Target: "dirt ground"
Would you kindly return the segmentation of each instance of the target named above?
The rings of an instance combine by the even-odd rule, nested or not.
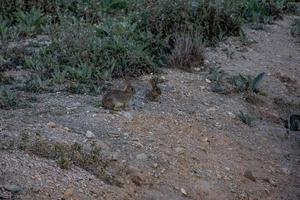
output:
[[[243,45],[239,38],[230,38],[216,47],[207,49],[205,62],[207,66],[219,66],[229,74],[234,75],[239,73],[255,75],[261,72],[267,72],[260,88],[268,96],[261,96],[258,104],[252,104],[246,101],[244,95],[238,93],[226,95],[211,92],[211,83],[206,80],[208,71],[191,73],[173,69],[166,69],[164,74],[165,82],[159,84],[162,90],[161,102],[143,102],[143,91],[150,76],[141,77],[133,82],[137,92],[130,110],[112,114],[97,105],[101,101],[101,96],[73,95],[61,92],[40,94],[36,95],[38,101],[31,107],[7,111],[0,109],[0,199],[63,199],[97,199],[143,199],[147,200],[204,199],[238,199],[295,200],[300,199],[300,132],[287,132],[278,117],[286,118],[290,114],[300,114],[300,47],[299,39],[289,35],[293,16],[287,16],[282,20],[266,26],[264,30],[255,30],[245,27],[245,32],[249,39],[253,41],[250,45]],[[72,143],[76,142],[85,147],[89,146],[91,138],[85,134],[90,130],[95,136],[94,140],[99,144],[103,157],[108,163],[108,172],[121,184],[111,184],[80,167],[71,164],[71,169],[61,169],[55,160],[47,159],[25,151],[9,148],[8,141],[16,140],[25,132],[31,137],[38,135],[49,142]],[[253,113],[257,119],[252,126],[244,125],[235,115],[240,111]],[[5,189],[7,184],[19,186],[21,191],[15,194]],[[116,79],[116,86],[121,82]],[[49,122],[56,124],[50,126]]]

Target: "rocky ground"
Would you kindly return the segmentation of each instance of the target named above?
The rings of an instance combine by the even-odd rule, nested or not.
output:
[[[133,84],[137,91],[131,108],[127,111],[111,113],[98,106],[101,96],[71,95],[63,92],[38,94],[34,106],[13,110],[0,110],[0,135],[1,139],[0,164],[0,199],[136,199],[155,200],[184,199],[278,199],[293,200],[300,199],[300,133],[286,130],[279,118],[287,118],[289,114],[300,114],[300,69],[299,38],[291,37],[290,30],[293,17],[286,16],[283,20],[266,26],[264,30],[255,30],[245,27],[248,43],[244,45],[239,38],[230,38],[213,48],[206,49],[206,66],[215,67],[220,66],[227,74],[234,75],[239,73],[255,75],[261,72],[266,73],[260,88],[267,96],[257,95],[253,102],[242,93],[219,94],[212,92],[207,70],[191,73],[168,68],[163,75],[164,82],[158,85],[162,88],[161,102],[144,102],[143,91],[147,86],[148,76],[136,79]],[[88,151],[93,148],[92,142],[100,149],[101,158],[105,164],[105,171],[100,174],[87,164],[83,165],[71,163],[69,169],[61,169],[55,157],[41,156],[41,152],[47,150],[47,143],[71,144],[78,143],[84,150]],[[256,119],[252,126],[242,123],[235,114],[240,111],[253,114]],[[25,134],[30,146],[35,137],[45,142],[37,148],[17,148],[24,140]],[[116,80],[116,88],[121,82]]]

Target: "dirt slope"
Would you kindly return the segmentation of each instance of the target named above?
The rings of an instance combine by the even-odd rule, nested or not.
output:
[[[207,72],[189,73],[168,69],[165,75],[166,82],[160,84],[163,92],[160,103],[144,103],[141,95],[149,77],[143,77],[133,83],[138,91],[134,100],[134,104],[129,111],[112,114],[96,106],[102,97],[57,93],[41,94],[37,96],[38,101],[30,108],[7,111],[0,110],[0,136],[1,140],[0,163],[0,198],[23,199],[61,199],[65,193],[67,199],[144,199],[151,200],[188,199],[271,199],[289,199],[293,200],[300,199],[300,132],[288,132],[278,121],[278,117],[286,117],[291,113],[300,113],[300,68],[299,39],[293,37],[289,34],[292,17],[285,17],[284,21],[278,21],[273,25],[268,25],[265,30],[257,31],[245,27],[245,31],[248,37],[256,42],[247,46],[243,45],[238,38],[230,38],[215,48],[208,48],[206,65],[219,66],[231,75],[240,73],[254,75],[263,71],[267,74],[260,88],[267,94],[259,105],[253,105],[245,101],[245,97],[241,94],[224,95],[211,92],[211,86],[206,80]],[[78,143],[88,148],[90,141],[86,136],[87,131],[94,133],[104,159],[108,161],[109,172],[120,184],[112,184],[75,165],[67,170],[61,169],[54,160],[39,157],[29,152],[10,148],[8,141],[20,139],[22,133],[26,133],[31,137],[39,136],[51,142]],[[240,111],[252,112],[259,118],[252,127],[243,124],[234,115]],[[19,185],[23,190],[15,195],[4,188],[8,184]],[[257,180],[251,180],[243,175],[248,169]],[[64,191],[69,188],[73,188],[69,195]],[[55,126],[49,126],[48,122],[54,122]]]

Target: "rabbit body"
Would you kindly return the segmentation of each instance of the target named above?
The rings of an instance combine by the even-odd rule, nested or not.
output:
[[[112,90],[107,92],[103,97],[102,102],[102,106],[106,109],[108,109],[116,111],[124,110],[127,109],[132,98],[134,93],[134,89],[131,85],[127,85],[126,89],[124,91],[120,90]]]

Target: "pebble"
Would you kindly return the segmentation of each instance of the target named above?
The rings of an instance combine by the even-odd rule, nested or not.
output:
[[[68,188],[64,191],[63,198],[61,199],[66,200],[67,200],[71,199],[74,193],[74,188],[70,187]]]
[[[193,69],[197,72],[201,71],[201,68],[199,67],[197,67]]]
[[[205,79],[206,82],[210,84],[211,82],[211,80],[207,79]]]
[[[132,175],[131,176],[131,181],[137,186],[141,186],[143,182],[143,181],[142,177],[140,173],[136,173]]]
[[[70,131],[70,128],[68,127],[63,127],[63,131],[64,130],[68,132]]]
[[[185,149],[182,147],[177,147],[173,149],[176,151],[174,152],[179,153],[183,153]]]
[[[133,114],[130,112],[124,112],[121,114],[129,120],[132,120],[133,118]]]
[[[183,195],[187,196],[187,193],[185,189],[183,188],[180,189],[180,190]]]
[[[148,156],[144,153],[142,153],[137,155],[136,154],[136,159],[139,160],[147,160]]]
[[[256,177],[254,177],[254,174],[253,176],[252,171],[248,170],[247,169],[244,173],[244,177],[245,177],[254,182],[256,182]]]
[[[153,165],[154,168],[157,168],[158,166],[157,162],[156,164],[155,162]]]
[[[282,172],[287,175],[290,175],[290,170],[287,168],[281,168]]]
[[[95,137],[94,133],[88,130],[86,133],[86,137],[89,139],[95,138]]]
[[[23,190],[20,186],[13,184],[6,184],[4,185],[4,189],[5,189],[10,192],[14,193],[18,193],[22,191]]]
[[[50,128],[56,128],[57,126],[54,122],[50,122],[46,124],[48,125],[47,126]]]

